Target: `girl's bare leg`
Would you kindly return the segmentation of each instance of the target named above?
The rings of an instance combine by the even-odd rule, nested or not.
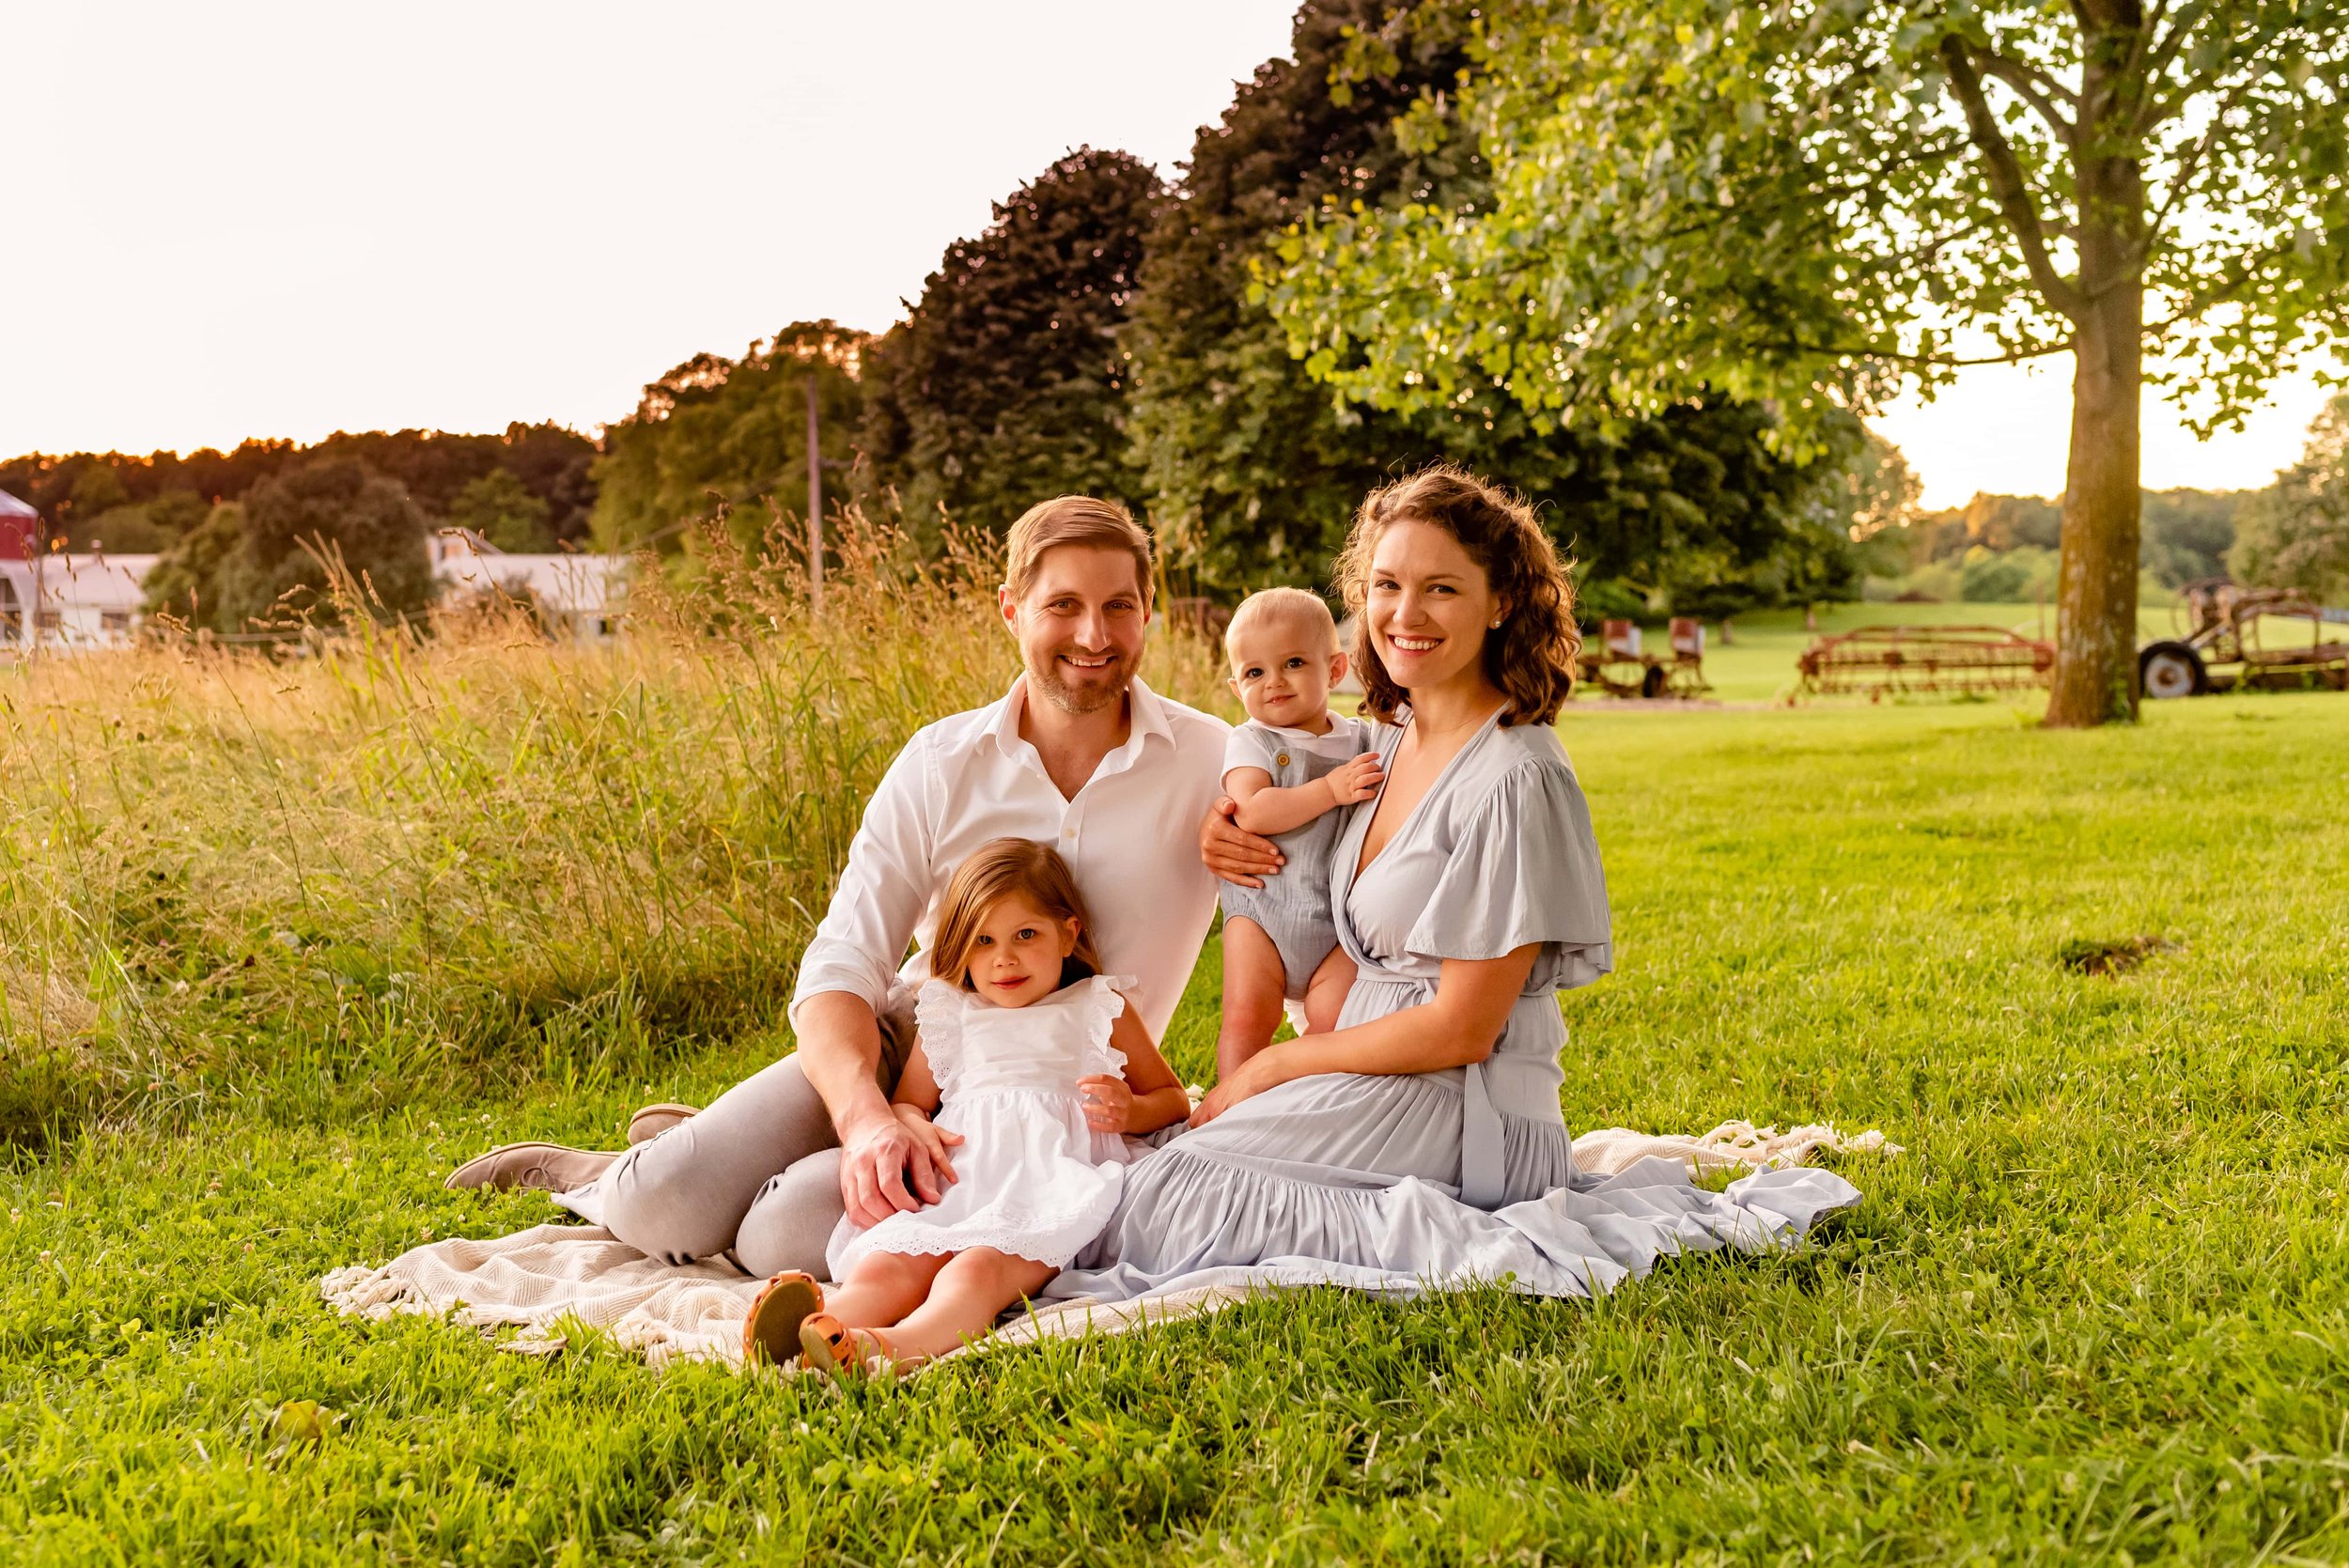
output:
[[[1227,918],[1223,925],[1221,1024],[1217,1048],[1218,1079],[1228,1079],[1241,1064],[1270,1043],[1282,1021],[1283,1010],[1284,972],[1277,945],[1258,924],[1244,918]]]
[[[1059,1270],[1045,1265],[981,1247],[953,1256],[931,1281],[926,1300],[887,1330],[885,1348],[900,1360],[915,1360],[953,1351],[967,1339],[984,1335],[1003,1311],[1040,1290]],[[867,1341],[864,1348],[875,1352],[884,1347]]]
[[[873,1252],[855,1263],[847,1280],[825,1298],[824,1311],[851,1327],[886,1327],[896,1324],[923,1304],[939,1274],[952,1260],[951,1254],[913,1255]]]
[[[1316,968],[1309,982],[1303,1004],[1308,1033],[1330,1032],[1335,1027],[1356,975],[1356,967],[1342,947],[1334,947]]]

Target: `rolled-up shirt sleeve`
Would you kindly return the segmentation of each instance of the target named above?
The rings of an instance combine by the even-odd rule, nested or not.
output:
[[[887,770],[867,805],[825,915],[804,953],[788,1014],[795,1030],[800,1008],[810,997],[829,991],[862,997],[879,1017],[886,1010],[892,986],[933,891],[930,736],[924,730],[909,742]]]

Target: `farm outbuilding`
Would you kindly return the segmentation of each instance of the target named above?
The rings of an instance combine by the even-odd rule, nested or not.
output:
[[[34,645],[64,649],[118,645],[129,641],[144,618],[144,579],[159,558],[153,554],[62,553],[47,551],[39,512],[17,497],[0,491],[0,647],[19,649]]]
[[[433,569],[444,604],[490,592],[534,603],[552,630],[576,641],[594,642],[614,635],[624,613],[628,563],[625,556],[584,553],[510,553],[499,550],[467,529],[445,529],[429,540]]]

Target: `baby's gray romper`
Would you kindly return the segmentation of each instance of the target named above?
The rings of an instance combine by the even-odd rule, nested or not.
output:
[[[1273,838],[1286,859],[1279,875],[1268,877],[1262,890],[1223,884],[1220,893],[1224,917],[1251,919],[1274,940],[1284,970],[1284,997],[1300,1000],[1315,969],[1337,943],[1331,903],[1331,856],[1348,812],[1336,807],[1300,827]],[[1330,733],[1318,737],[1301,729],[1276,728],[1252,720],[1235,728],[1227,747],[1224,768],[1259,768],[1270,774],[1274,787],[1295,787],[1321,778],[1371,747],[1367,723],[1332,714]]]

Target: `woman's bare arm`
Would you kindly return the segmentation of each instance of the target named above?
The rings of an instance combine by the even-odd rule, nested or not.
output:
[[[1542,944],[1528,943],[1495,960],[1444,959],[1435,995],[1427,1001],[1346,1029],[1283,1041],[1256,1053],[1229,1079],[1219,1084],[1190,1119],[1194,1126],[1204,1124],[1232,1106],[1293,1079],[1333,1073],[1396,1075],[1435,1071],[1481,1062],[1489,1056],[1524,986]]]

